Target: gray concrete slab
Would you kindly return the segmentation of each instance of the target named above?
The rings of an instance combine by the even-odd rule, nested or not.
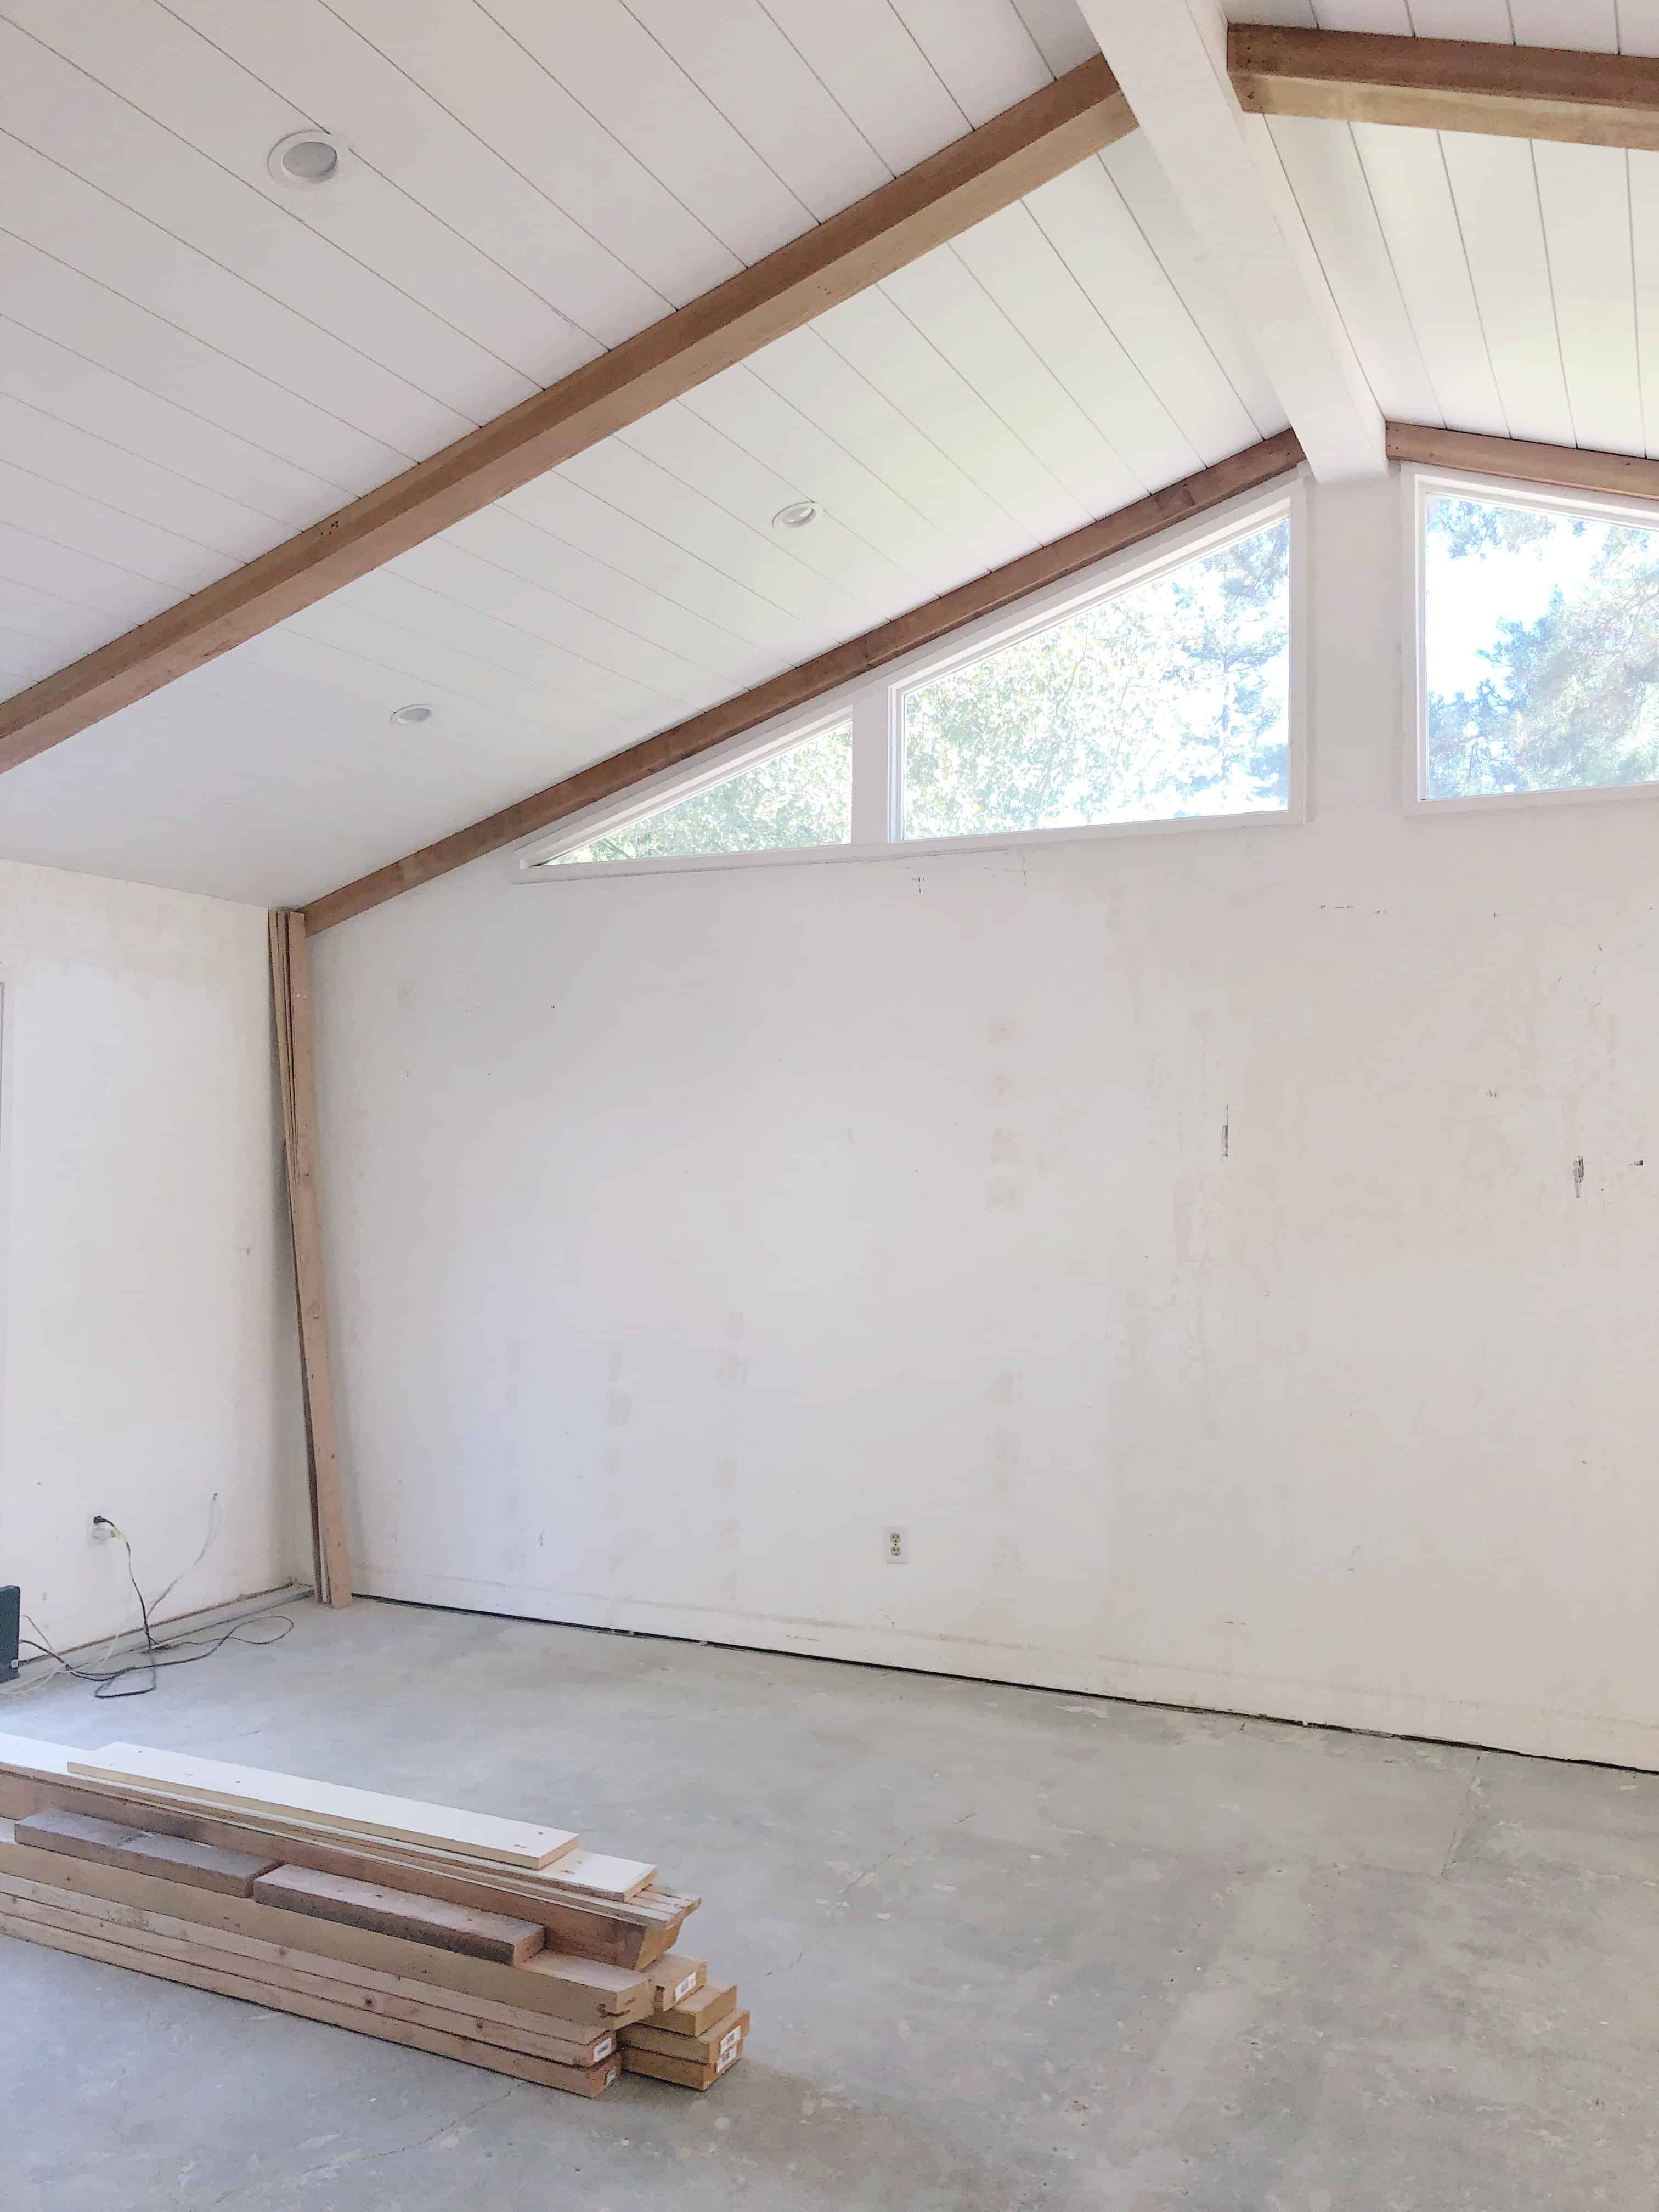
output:
[[[0,1729],[94,1745],[121,1736],[571,1824],[593,1845],[648,1856],[706,1900],[686,1942],[740,1985],[756,2025],[744,2063],[706,2098],[631,2079],[594,2104],[0,1938],[0,2202],[16,2212],[428,2212],[434,2207],[708,2212],[1532,2212],[1533,2208],[1659,2206],[1659,2136],[1651,2087],[1659,2022],[1659,1778],[556,1627],[362,1602],[343,1616],[302,1607],[289,1640],[264,1652],[234,1647],[134,1705],[100,1705],[67,1682],[0,1698]]]

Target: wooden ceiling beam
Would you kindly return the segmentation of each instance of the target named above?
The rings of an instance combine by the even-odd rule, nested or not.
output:
[[[1085,63],[765,258],[482,428],[167,611],[0,704],[0,773],[16,766],[285,620],[676,398],[981,222],[1127,135],[1135,121],[1110,70],[1098,58]]]
[[[1456,473],[1486,475],[1557,489],[1644,499],[1659,504],[1659,460],[1600,450],[1564,447],[1427,426],[1391,422],[1387,427],[1387,449],[1391,460]]]
[[[1304,455],[1293,432],[1285,431],[998,568],[750,690],[594,764],[479,822],[312,902],[303,910],[307,933],[315,935],[466,864],[525,839],[782,714],[799,708],[874,670],[1092,564],[1296,469]]]
[[[1241,106],[1257,113],[1380,124],[1637,149],[1659,149],[1659,58],[1437,39],[1237,24],[1227,34],[1228,71]]]

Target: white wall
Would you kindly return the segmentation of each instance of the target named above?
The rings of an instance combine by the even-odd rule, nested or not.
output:
[[[280,1165],[264,909],[17,864],[0,863],[0,1581],[21,1584],[24,1606],[61,1649],[137,1625],[121,1552],[88,1542],[90,1515],[106,1512],[131,1537],[140,1584],[152,1595],[197,1556],[218,1492],[220,1531],[203,1563],[180,1583],[164,1610],[174,1615],[276,1586],[306,1564],[304,1456],[286,1220],[279,1204]]]
[[[1644,799],[1423,818],[1401,809],[1397,489],[1326,491],[1314,500],[1314,820],[956,857],[512,886],[486,861],[319,939],[325,1190],[355,1551],[368,1589],[401,1597],[1659,1765],[1659,1396],[1652,1343],[1659,1176],[1659,803]],[[883,1564],[887,1524],[908,1529],[911,1564]]]

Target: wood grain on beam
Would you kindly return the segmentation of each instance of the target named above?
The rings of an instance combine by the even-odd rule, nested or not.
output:
[[[0,773],[25,761],[290,617],[668,403],[1004,208],[1128,133],[1134,121],[1111,73],[1099,59],[1085,63],[791,243],[489,423],[112,643],[0,704]]]
[[[1391,125],[1621,148],[1659,149],[1659,58],[1407,36],[1235,25],[1228,36],[1228,70],[1241,105],[1257,112]]]
[[[1556,489],[1642,498],[1659,501],[1659,461],[1621,453],[1549,445],[1424,426],[1390,422],[1387,427],[1387,448],[1390,459],[1451,471],[1495,476]]]
[[[1286,431],[998,568],[681,724],[677,725],[314,902],[303,911],[307,931],[314,935],[462,866],[548,828],[732,738],[800,707],[1027,595],[1295,468],[1304,457],[1294,433]]]

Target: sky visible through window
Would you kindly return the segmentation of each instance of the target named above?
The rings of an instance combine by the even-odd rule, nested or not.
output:
[[[1428,797],[1437,798],[1613,786],[1659,780],[1659,531],[1494,501],[1444,496],[1426,502],[1425,571]]]

